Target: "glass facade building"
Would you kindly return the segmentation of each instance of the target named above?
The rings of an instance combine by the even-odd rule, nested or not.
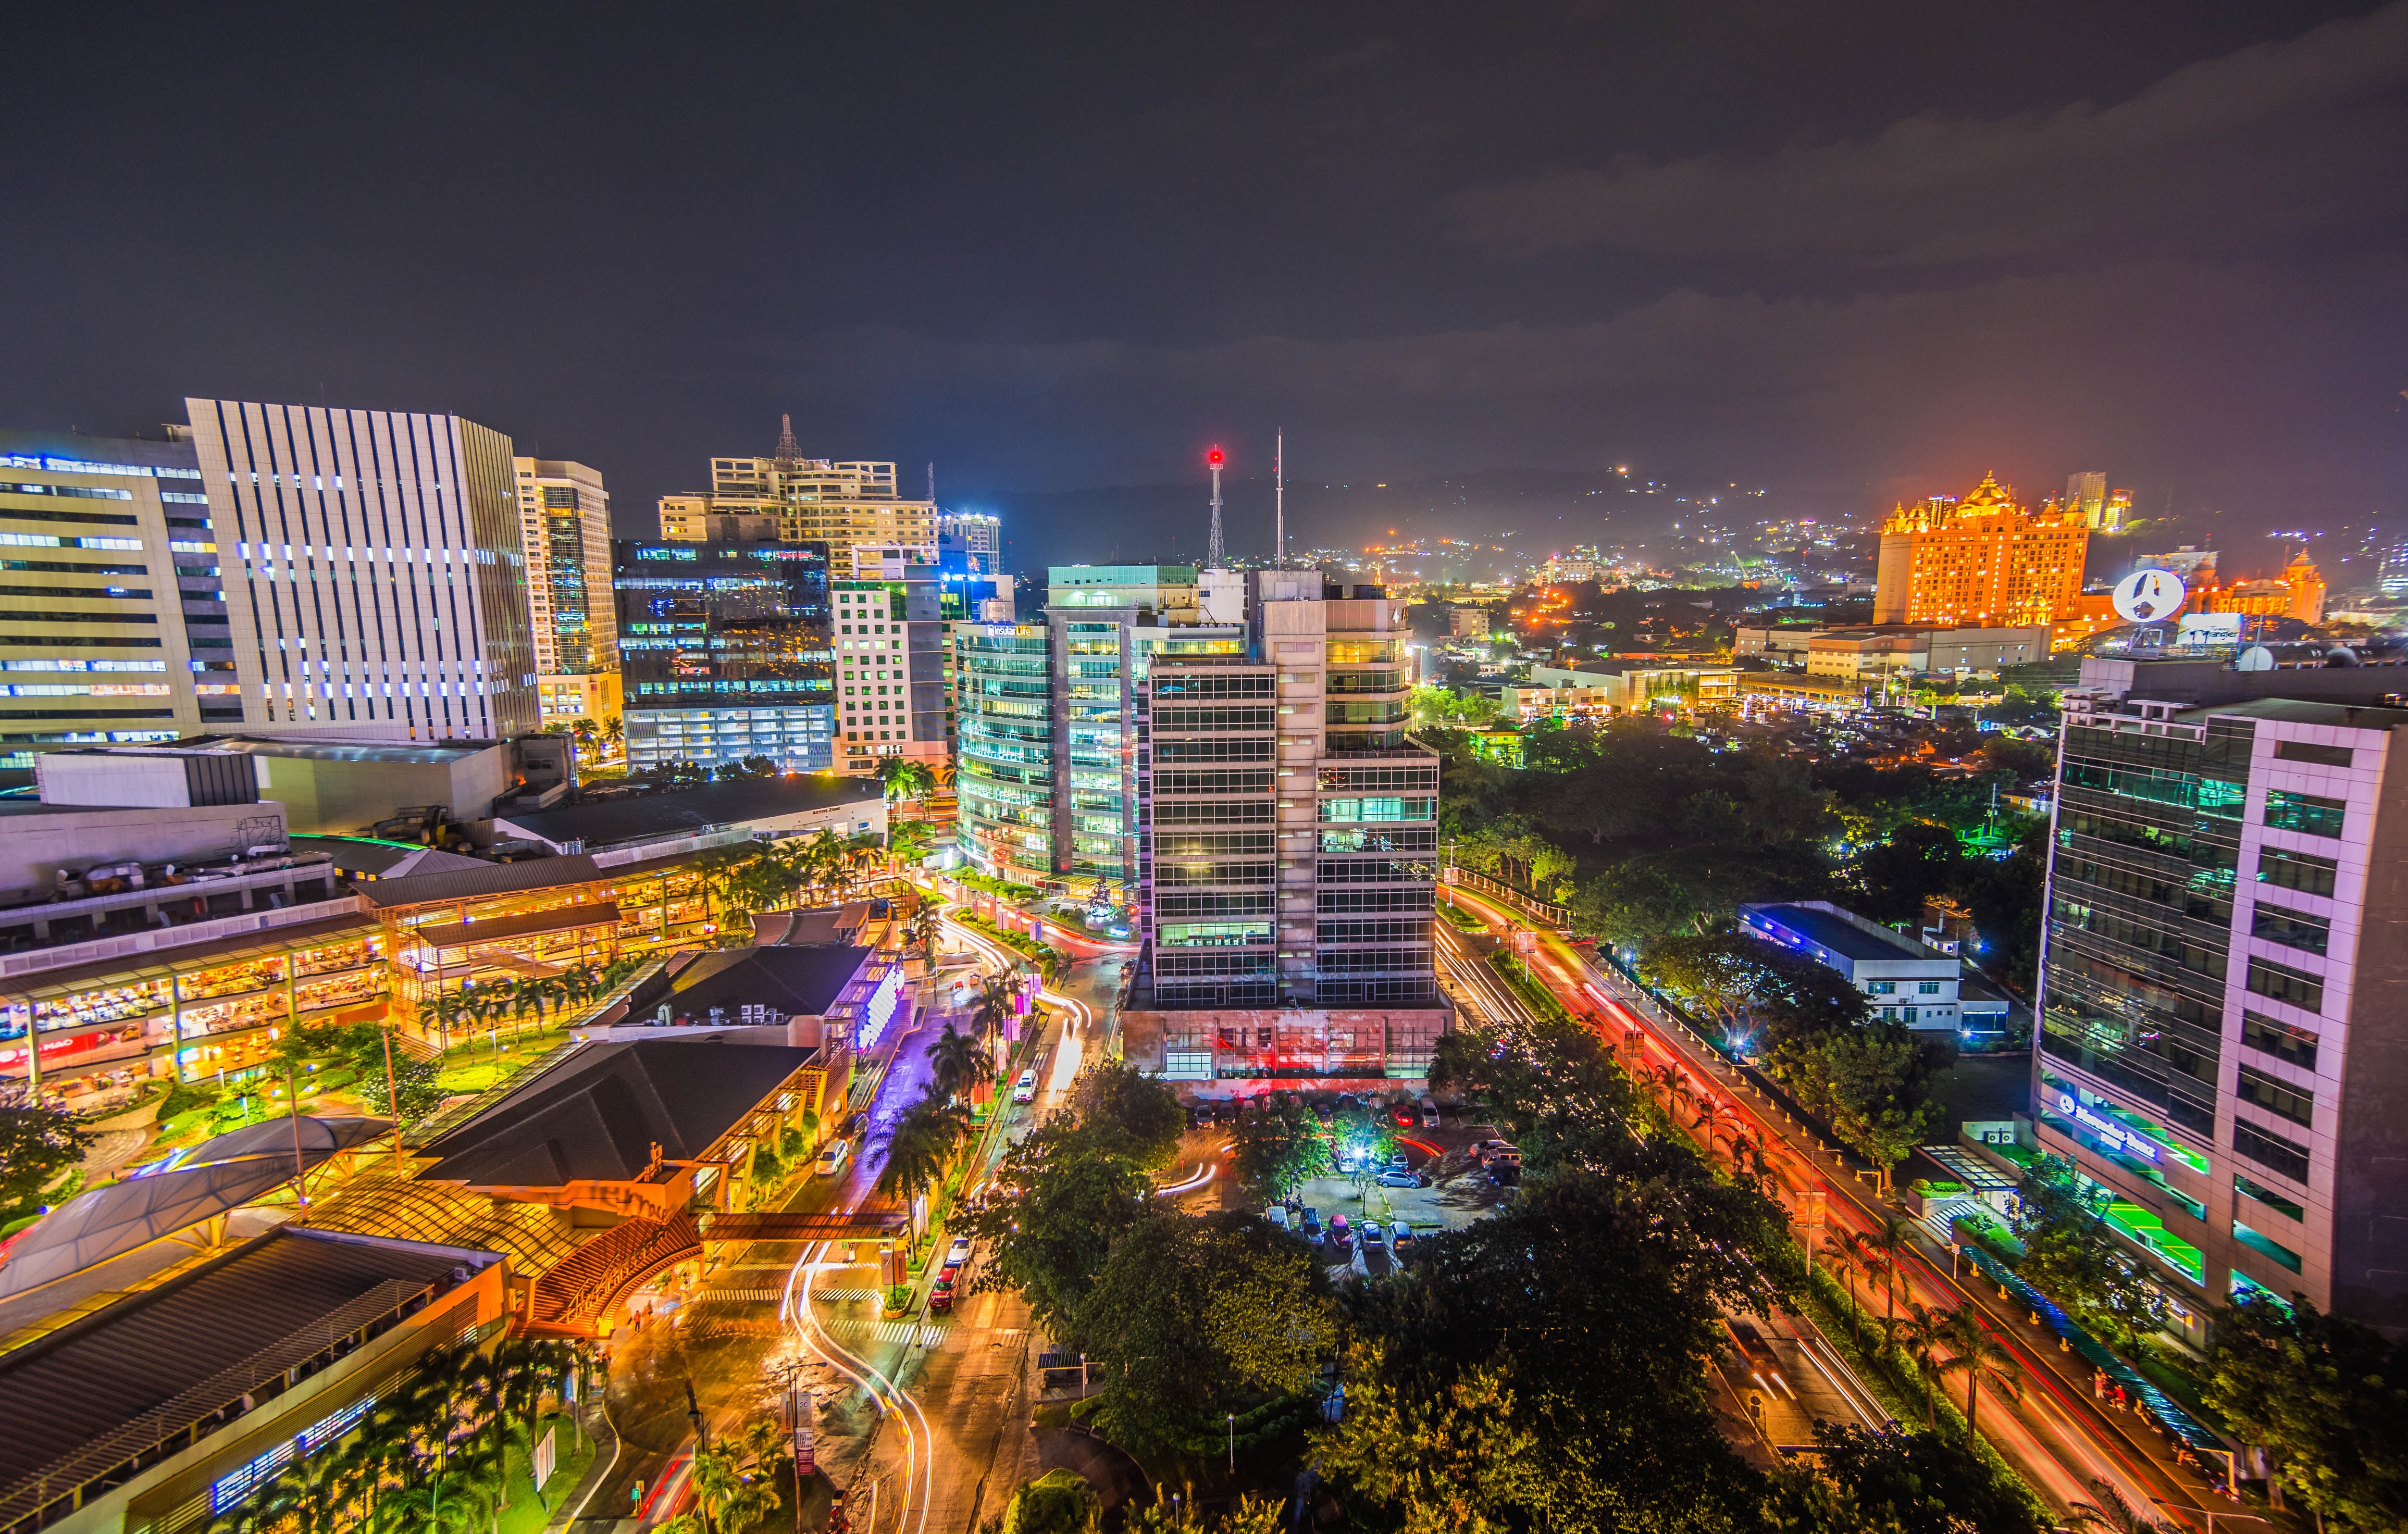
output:
[[[953,680],[956,746],[957,845],[968,861],[991,876],[1033,885],[1054,878],[1053,664],[1047,626],[1039,624],[957,623],[950,625]]]
[[[677,542],[622,544],[614,581],[624,697],[624,719],[630,767],[641,768],[681,760],[708,764],[764,755],[799,771],[831,767],[835,667],[826,549],[823,545],[758,541],[719,544]]]

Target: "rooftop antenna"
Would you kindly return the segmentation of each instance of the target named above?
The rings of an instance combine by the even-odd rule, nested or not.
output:
[[[1223,505],[1221,480],[1226,455],[1221,448],[1215,446],[1208,452],[1208,462],[1212,477],[1211,516],[1205,568],[1219,569],[1224,565]]]
[[[1283,492],[1283,431],[1275,436],[1275,522],[1276,568],[1284,569]]]
[[[927,464],[928,494],[928,499],[933,505],[937,499],[935,466],[932,461]]]

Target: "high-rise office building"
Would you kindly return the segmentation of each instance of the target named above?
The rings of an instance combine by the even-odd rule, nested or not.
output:
[[[2060,509],[2035,511],[2015,503],[2011,491],[1988,476],[1962,501],[1938,496],[1912,508],[1899,506],[1881,530],[1873,621],[1878,624],[1928,624],[1935,627],[2006,626],[2046,623],[2076,613],[2089,531],[2079,516]]]
[[[945,638],[936,570],[927,565],[896,563],[890,578],[838,580],[831,583],[834,625],[836,761],[842,771],[874,772],[880,758],[899,755],[934,764],[945,761],[947,737],[943,652]]]
[[[611,591],[611,542],[608,496],[600,472],[581,463],[519,458],[512,460],[533,621],[532,641],[540,676],[577,676],[617,667],[616,624]]]
[[[0,765],[29,766],[31,752],[56,745],[163,740],[242,722],[243,672],[235,648],[198,460],[189,439],[158,441],[6,431],[0,434]]]
[[[2408,882],[2407,667],[2242,672],[2213,661],[2088,660],[2066,702],[2044,940],[2030,1150],[2066,1156],[2197,1341],[2210,1308],[2242,1295],[2294,1296],[2397,1333],[2408,1326],[2408,1172],[2398,1105],[2408,1089]]]
[[[861,543],[913,549],[917,560],[934,564],[939,543],[937,503],[898,496],[894,462],[842,462],[801,457],[788,420],[775,453],[765,457],[727,457],[712,459],[710,490],[665,495],[659,503],[663,539],[675,541],[773,536],[782,541],[825,543],[840,570],[849,549]]]
[[[538,696],[525,566],[509,438],[457,416],[333,409],[192,398],[185,401],[224,584],[234,649],[258,679],[244,678],[242,724],[331,728],[418,738],[506,738],[538,727]]]
[[[1125,1024],[1130,1058],[1174,1079],[1264,1078],[1412,1079],[1423,1076],[1451,1017],[1436,988],[1431,934],[1437,870],[1438,756],[1405,737],[1410,637],[1401,604],[1377,587],[1327,585],[1320,572],[1253,571],[1244,656],[1160,658],[1152,665],[1140,751],[1141,958]]]
[[[2070,475],[2062,509],[2067,513],[2079,516],[2086,527],[2096,530],[2105,529],[2108,487],[2105,473],[2099,471],[2084,471]]]
[[[1054,879],[1054,661],[1047,624],[1000,622],[959,622],[949,624],[955,731],[955,790],[958,805],[957,843],[966,859],[991,876],[1034,885]]]
[[[774,542],[741,543],[638,542],[619,544],[615,590],[624,696],[623,718],[629,766],[641,769],[679,760],[708,765],[762,755],[796,770],[823,770],[833,766],[835,652],[832,648],[830,586],[824,546]]]
[[[990,514],[977,513],[940,513],[938,520],[939,549],[946,552],[957,551],[977,563],[979,569],[990,573],[1001,567],[1001,538],[999,519]]]

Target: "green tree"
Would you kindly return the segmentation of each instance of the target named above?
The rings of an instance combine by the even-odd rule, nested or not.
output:
[[[882,1197],[903,1204],[910,1211],[914,1235],[919,1230],[921,1197],[938,1184],[970,1131],[968,1109],[926,1096],[899,1114],[875,1189]]]
[[[1078,1472],[1057,1468],[1017,1488],[1003,1514],[999,1534],[1092,1534],[1099,1527],[1100,1500],[1093,1487]]]
[[[1539,1438],[1517,1415],[1511,1360],[1463,1370],[1440,1382],[1418,1377],[1412,1369],[1392,1368],[1388,1350],[1375,1342],[1358,1342],[1349,1351],[1344,1376],[1349,1393],[1346,1413],[1336,1426],[1314,1434],[1312,1445],[1328,1477],[1385,1515],[1384,1523],[1412,1534],[1501,1534],[1539,1525],[1548,1501]]]
[[[2042,1527],[2029,1504],[2010,1485],[2001,1485],[1965,1442],[1928,1431],[1876,1430],[1819,1421],[1813,1428],[1817,1451],[1811,1458],[1784,1467],[1772,1475],[1764,1527],[1786,1534],[2033,1534]]]
[[[1081,1305],[1101,1273],[1114,1239],[1147,1213],[1154,1201],[1151,1181],[1133,1161],[1096,1147],[1072,1126],[1054,1123],[1031,1132],[1004,1154],[993,1181],[997,1192],[959,1222],[981,1240],[988,1254],[989,1270],[1019,1292],[1031,1308],[1033,1322],[1055,1338],[1071,1335]]]
[[[2105,1193],[2085,1193],[2070,1161],[2048,1155],[2021,1179],[2014,1228],[2027,1252],[2015,1269],[2019,1277],[2062,1307],[2086,1330],[2112,1347],[2128,1351],[2166,1324],[2165,1300],[2137,1262],[2128,1257],[2100,1215]]]
[[[1260,1398],[1303,1389],[1336,1335],[1326,1280],[1298,1241],[1243,1211],[1197,1217],[1156,1207],[1116,1238],[1094,1287],[1078,1308],[1070,1340],[1091,1359],[1102,1391],[1095,1420],[1109,1439],[1142,1457],[1201,1447],[1226,1415]]]
[[[1333,1165],[1328,1133],[1301,1103],[1276,1105],[1256,1101],[1246,1104],[1233,1128],[1234,1169],[1250,1196],[1261,1202],[1283,1199],[1308,1179],[1325,1174]]]
[[[1950,890],[1958,881],[1965,860],[1960,841],[1950,826],[1916,820],[1901,826],[1861,853],[1855,874],[1862,893],[1862,914],[1878,923],[1918,921],[1926,898]]]
[[[1105,1060],[1082,1068],[1072,1084],[1069,1105],[1082,1129],[1098,1149],[1125,1157],[1149,1170],[1165,1166],[1172,1156],[1186,1127],[1186,1115],[1171,1087],[1125,1061]]]
[[[2368,1534],[2408,1527],[2408,1343],[2388,1341],[2366,1325],[2323,1313],[2300,1296],[2286,1307],[2270,1298],[2255,1298],[2220,1312],[2203,1400],[2244,1439],[2267,1446],[2285,1488],[2334,1528]]]
[[[42,1104],[18,1087],[0,1099],[0,1219],[16,1220],[39,1210],[45,1189],[58,1177],[79,1164],[95,1139],[73,1115]]]

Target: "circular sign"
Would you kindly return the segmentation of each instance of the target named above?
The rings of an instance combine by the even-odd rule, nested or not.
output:
[[[2071,1094],[2060,1092],[2057,1099],[2060,1111],[2070,1115],[2075,1111],[2075,1100]]]
[[[2175,573],[2159,568],[2134,571],[2116,585],[2110,599],[2115,611],[2128,622],[2142,624],[2168,619],[2180,609],[2187,595],[2185,584]]]

